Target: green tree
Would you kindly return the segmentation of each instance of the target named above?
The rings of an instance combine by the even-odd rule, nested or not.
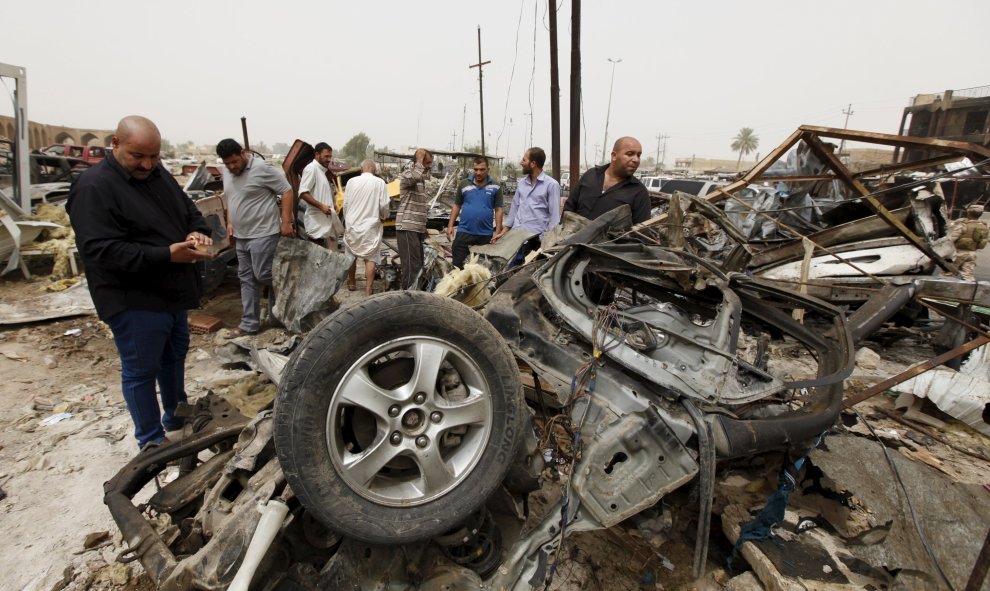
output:
[[[738,152],[739,156],[737,162],[737,170],[739,170],[742,157],[756,150],[759,144],[759,139],[755,134],[752,128],[745,127],[740,130],[731,143],[731,149]]]
[[[273,145],[273,153],[277,154],[286,155],[288,154],[290,147],[287,143],[283,142],[278,142]]]
[[[366,158],[367,153],[370,143],[370,139],[364,132],[359,132],[348,140],[340,151],[342,155],[356,165]]]

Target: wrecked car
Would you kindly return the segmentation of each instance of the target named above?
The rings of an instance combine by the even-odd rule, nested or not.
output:
[[[962,316],[968,313],[961,306],[990,304],[990,283],[961,281],[953,262],[956,251],[947,234],[951,215],[976,195],[990,158],[990,149],[972,143],[802,125],[752,169],[729,184],[702,197],[709,207],[681,192],[661,203],[653,217],[637,228],[671,225],[683,228],[687,244],[698,247],[701,256],[728,263],[728,267],[857,311],[857,343],[894,317],[898,326],[908,326],[928,315],[924,307],[960,308]],[[836,145],[825,140],[853,141],[871,148],[882,147],[910,148],[925,157],[921,160],[854,166],[839,159]],[[945,323],[946,341],[961,343],[961,323]],[[745,246],[745,253],[733,250],[727,235]]]
[[[385,293],[332,314],[307,335],[279,376],[275,406],[250,420],[214,394],[185,409],[187,435],[181,441],[142,452],[105,485],[105,500],[129,547],[122,560],[138,560],[161,589],[334,588],[527,589],[553,579],[568,537],[575,532],[630,525],[667,510],[660,501],[687,486],[697,506],[695,572],[705,569],[715,462],[775,449],[803,449],[834,423],[841,407],[842,381],[852,370],[852,338],[839,308],[735,271],[683,248],[671,248],[630,232],[630,209],[621,207],[557,242],[546,258],[520,269],[496,290],[483,316],[454,300],[419,292]],[[778,375],[768,342],[786,337],[812,354],[817,369],[805,376]],[[541,487],[559,487],[562,493],[523,530],[532,509],[526,498]],[[794,308],[805,309],[804,325],[790,317]]]

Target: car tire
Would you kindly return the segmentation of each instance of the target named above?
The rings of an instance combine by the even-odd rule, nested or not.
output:
[[[355,306],[342,309],[314,328],[290,359],[281,378],[275,409],[274,444],[287,481],[304,506],[326,525],[347,536],[372,544],[399,544],[425,540],[452,529],[480,507],[503,480],[521,440],[524,414],[522,389],[514,356],[494,328],[478,314],[456,301],[427,293],[402,291],[377,295]]]

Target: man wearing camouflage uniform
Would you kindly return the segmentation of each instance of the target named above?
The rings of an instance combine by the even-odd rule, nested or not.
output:
[[[975,273],[977,251],[982,249],[987,245],[990,228],[979,219],[984,211],[984,207],[977,204],[972,204],[966,208],[966,218],[954,221],[950,227],[949,236],[953,241],[956,249],[955,261],[964,280],[975,281]]]

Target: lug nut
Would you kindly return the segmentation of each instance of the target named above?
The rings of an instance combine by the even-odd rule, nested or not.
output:
[[[390,439],[390,443],[394,445],[399,445],[402,441],[402,436],[398,431],[391,433]]]
[[[414,398],[414,402],[417,404],[422,404],[425,402],[426,398],[426,394],[423,392],[419,392],[415,394]]]
[[[428,444],[429,442],[428,438],[424,435],[419,435],[421,436],[417,437],[415,441],[417,446],[421,448],[425,448]]]
[[[443,417],[442,413],[438,411],[435,411],[430,414],[430,420],[435,423],[440,423]]]
[[[391,417],[397,417],[400,413],[400,407],[397,405],[393,405],[389,407],[388,411],[388,415]]]

